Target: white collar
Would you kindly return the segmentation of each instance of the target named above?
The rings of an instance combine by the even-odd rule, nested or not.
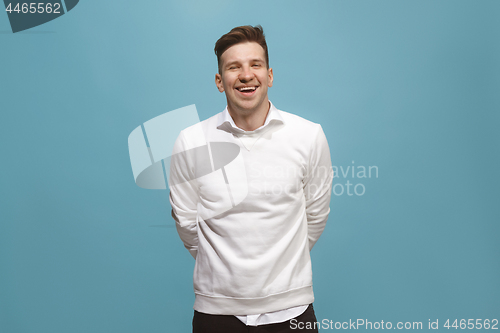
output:
[[[237,127],[228,111],[227,105],[223,112],[220,113],[218,118],[217,127],[218,129],[227,130],[238,133],[243,134],[251,134],[260,132],[263,129],[270,124],[277,122],[285,123],[281,115],[279,110],[269,101],[270,105],[269,111],[266,117],[265,123],[260,127],[252,131],[246,131],[238,127]]]

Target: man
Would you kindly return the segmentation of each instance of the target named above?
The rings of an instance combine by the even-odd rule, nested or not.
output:
[[[310,251],[324,229],[328,217],[333,173],[327,141],[321,126],[289,113],[277,109],[268,99],[268,88],[273,85],[273,71],[270,67],[266,42],[261,26],[241,26],[233,29],[218,40],[215,46],[219,70],[214,79],[219,92],[226,92],[227,106],[224,111],[196,125],[183,130],[176,141],[170,168],[170,201],[178,232],[185,246],[196,260],[194,274],[195,298],[193,324],[193,333],[210,332],[297,332],[318,332],[314,327],[316,319],[312,305],[314,301]],[[293,83],[289,90],[301,89]]]

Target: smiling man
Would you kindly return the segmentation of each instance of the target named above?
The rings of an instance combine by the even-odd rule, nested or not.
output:
[[[270,67],[266,41],[261,27],[241,26],[233,29],[218,40],[215,46],[219,69],[214,79],[218,90],[226,94],[227,106],[224,111],[198,124],[182,131],[176,142],[170,168],[170,183],[178,185],[170,188],[172,211],[181,240],[195,259],[194,282],[195,297],[193,324],[193,333],[218,332],[317,332],[317,324],[312,304],[314,300],[310,251],[323,231],[328,217],[333,173],[327,140],[320,125],[276,108],[268,99],[268,88],[273,86],[273,71]],[[235,147],[232,153],[214,150],[221,141],[226,145],[218,147]],[[220,155],[227,162],[232,160],[231,164],[217,166]],[[213,173],[202,172],[209,164]]]
[[[267,46],[262,46],[265,41],[264,39],[260,44],[254,41],[243,42],[230,46],[228,40],[221,38],[216,45],[216,50],[219,60],[219,73],[216,74],[215,82],[220,92],[225,92],[227,100],[227,109],[237,126],[242,129],[248,131],[252,131],[263,125],[269,110],[270,106],[267,93],[268,87],[272,87],[273,79],[273,73],[272,68],[268,68],[267,57]]]

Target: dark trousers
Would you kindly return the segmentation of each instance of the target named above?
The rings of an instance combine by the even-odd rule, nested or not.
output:
[[[312,304],[310,304],[304,313],[290,320],[280,323],[276,323],[257,326],[247,326],[233,315],[216,315],[201,313],[197,311],[194,311],[193,323],[193,333],[285,333],[289,332],[300,333],[318,333],[316,318]]]

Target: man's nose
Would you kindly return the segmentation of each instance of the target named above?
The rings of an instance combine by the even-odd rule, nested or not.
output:
[[[253,72],[252,72],[250,67],[244,66],[241,73],[239,79],[241,80],[239,81],[246,82],[252,80],[254,76]]]

